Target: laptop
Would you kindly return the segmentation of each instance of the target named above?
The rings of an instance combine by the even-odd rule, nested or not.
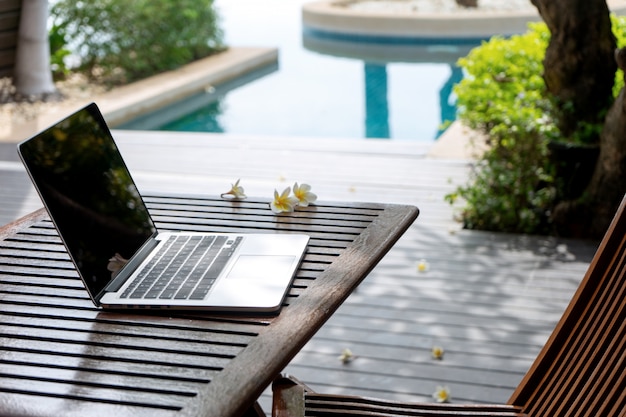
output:
[[[108,127],[96,104],[92,103],[45,130],[18,145],[18,152],[94,304],[109,309],[153,309],[203,310],[233,312],[274,312],[279,310],[306,250],[309,236],[300,234],[246,234],[159,232],[125,164]]]

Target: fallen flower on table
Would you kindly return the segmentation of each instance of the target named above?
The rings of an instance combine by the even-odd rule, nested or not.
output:
[[[317,195],[311,192],[311,186],[307,184],[302,184],[300,185],[296,182],[293,187],[293,192],[294,196],[298,201],[298,206],[306,207],[310,204],[315,202],[317,199]]]
[[[448,387],[446,386],[438,386],[434,394],[433,393],[433,398],[439,403],[448,403],[450,400],[450,391]]]
[[[244,188],[238,184],[240,183],[240,179],[238,179],[234,184],[231,184],[231,189],[227,192],[221,194],[221,197],[224,198],[236,199],[237,200],[244,199],[247,197],[244,192]]]
[[[347,348],[346,348],[341,352],[343,353],[339,356],[339,360],[344,364],[346,364],[350,362],[355,358],[351,350]]]
[[[426,272],[429,268],[429,264],[423,259],[417,262],[417,271],[420,272]]]
[[[431,352],[433,359],[442,360],[444,355],[444,351],[443,347],[439,346],[433,346]]]
[[[298,203],[298,199],[290,196],[291,188],[287,187],[280,195],[276,189],[274,192],[274,198],[270,205],[271,210],[275,213],[289,212],[293,212],[295,208]]]

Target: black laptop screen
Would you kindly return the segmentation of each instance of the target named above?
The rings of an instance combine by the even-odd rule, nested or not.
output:
[[[157,231],[106,125],[97,107],[93,103],[19,146],[21,156],[52,218],[87,286],[92,297],[96,297],[111,279],[124,259],[128,259]]]

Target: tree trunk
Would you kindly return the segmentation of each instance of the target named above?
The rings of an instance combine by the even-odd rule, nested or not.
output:
[[[626,191],[626,96],[623,88],[618,97],[609,111],[606,118],[600,141],[600,152],[593,176],[582,197],[574,201],[569,201],[558,204],[554,211],[553,219],[558,231],[563,235],[582,237],[601,238],[607,229]],[[616,61],[621,69],[626,70],[626,48],[615,52]]]
[[[478,0],[456,0],[456,3],[461,6],[463,7],[474,8],[478,7]]]
[[[530,0],[536,7],[551,32],[551,40],[547,49],[544,64],[544,78],[548,91],[556,100],[556,104],[560,112],[558,124],[564,136],[569,138],[585,122],[601,124],[612,101],[612,89],[616,67],[613,55],[616,45],[615,37],[612,33],[608,7],[605,0]]]
[[[551,38],[544,61],[544,78],[549,95],[555,98],[559,128],[565,138],[570,138],[576,133],[584,132],[585,124],[604,125],[602,131],[594,140],[600,144],[600,153],[591,179],[581,196],[571,201],[559,202],[552,213],[552,219],[558,233],[567,236],[599,238],[604,234],[626,190],[626,101],[623,90],[614,104],[612,91],[617,64],[615,51],[616,41],[612,31],[609,11],[605,0],[530,0],[536,7],[551,32]]]
[[[14,75],[14,82],[18,96],[34,96],[38,98],[44,98],[56,96],[56,89],[53,82],[50,64],[50,54],[47,28],[48,10],[48,0],[23,0],[18,37]]]

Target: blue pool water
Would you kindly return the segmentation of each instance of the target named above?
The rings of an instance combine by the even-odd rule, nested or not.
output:
[[[221,132],[241,134],[346,138],[382,138],[431,141],[440,134],[442,123],[455,117],[454,97],[451,91],[452,85],[463,77],[454,63],[459,56],[465,55],[473,45],[423,45],[406,43],[394,44],[375,42],[369,44],[349,39],[333,39],[303,30],[301,22],[301,5],[307,0],[217,0],[215,4],[220,14],[227,44],[233,46],[279,47],[279,68],[268,68],[261,74],[255,74],[235,85],[221,86],[210,94],[202,93],[156,115],[126,124],[121,128],[164,130]]]

